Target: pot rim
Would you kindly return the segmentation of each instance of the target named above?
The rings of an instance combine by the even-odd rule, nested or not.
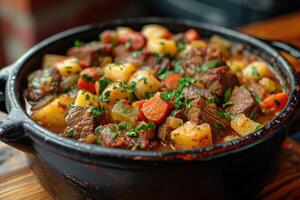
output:
[[[273,48],[267,44],[253,37],[240,32],[215,25],[184,19],[178,19],[154,17],[148,18],[138,18],[120,19],[81,26],[64,31],[54,35],[44,40],[33,47],[17,60],[7,82],[6,94],[8,94],[9,103],[12,109],[18,109],[24,117],[24,128],[31,139],[58,153],[63,154],[72,158],[76,158],[87,161],[99,157],[115,157],[136,160],[172,160],[176,159],[183,160],[210,160],[247,149],[273,137],[289,124],[299,102],[299,85],[296,73],[287,61]],[[39,51],[58,40],[69,37],[76,34],[80,34],[93,28],[99,29],[99,32],[107,26],[116,26],[131,23],[147,24],[154,23],[184,24],[188,26],[211,31],[220,34],[227,35],[233,38],[250,43],[257,46],[271,55],[279,61],[284,68],[291,80],[290,95],[288,103],[283,111],[267,125],[253,133],[238,139],[224,143],[198,149],[170,151],[134,151],[122,149],[110,148],[87,144],[74,140],[62,137],[38,124],[30,118],[26,111],[19,100],[16,78],[21,70],[24,64]],[[64,151],[60,151],[62,146]],[[87,158],[82,158],[83,154]]]

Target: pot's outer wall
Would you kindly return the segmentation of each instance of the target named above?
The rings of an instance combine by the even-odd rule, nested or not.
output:
[[[68,146],[63,146],[64,141],[61,139],[59,144],[53,145],[51,136],[43,137],[49,133],[40,130],[34,122],[27,120],[24,124],[25,134],[32,142],[33,154],[27,156],[32,169],[41,183],[54,198],[63,200],[86,199],[101,199],[105,200],[112,199],[140,199],[215,199],[248,199],[256,195],[267,180],[276,160],[276,157],[287,131],[287,123],[273,127],[267,135],[260,135],[263,139],[244,148],[239,148],[209,160],[172,160],[166,161],[130,160],[125,157],[115,156],[96,155],[96,150],[91,147],[89,154],[84,152],[80,145],[76,146],[76,151],[72,151]],[[63,33],[63,37],[48,44],[44,48],[43,44],[39,45],[25,56],[22,65],[16,67],[20,69],[16,81],[18,95],[12,93],[7,85],[7,106],[9,110],[13,104],[17,104],[14,98],[18,98],[24,104],[22,92],[26,84],[26,77],[32,71],[38,68],[45,53],[63,54],[73,43],[75,39],[85,41],[98,40],[98,35],[102,30],[116,27],[110,23],[106,23],[95,26],[85,26],[72,31]],[[263,47],[258,48],[249,41],[236,38],[230,33],[221,36],[244,43],[247,49],[269,61],[281,76],[283,83],[290,85],[291,75],[281,67],[282,63],[265,51]],[[191,24],[176,23],[172,21],[155,19],[154,21],[137,20],[133,23],[123,24],[138,30],[142,27],[143,23],[157,22],[175,32],[183,31],[189,28]],[[203,37],[211,36],[216,30],[210,31],[208,26],[201,28],[199,30]],[[71,140],[68,145],[77,144]],[[15,83],[9,80],[10,85]],[[112,152],[115,150],[106,150]]]
[[[107,167],[103,158],[104,165],[85,165],[79,162],[66,158],[47,150],[42,146],[38,145],[34,145],[36,152],[36,156],[27,156],[30,164],[31,168],[44,188],[56,199],[65,200],[89,199],[102,200],[146,200],[161,199],[165,200],[188,199],[202,199],[219,200],[226,199],[230,200],[239,199],[250,199],[259,192],[261,188],[267,181],[271,172],[275,169],[273,163],[276,159],[281,144],[285,136],[285,132],[281,132],[278,137],[260,144],[257,146],[237,154],[230,155],[214,160],[206,162],[191,162],[184,165],[154,166],[156,167],[132,166],[137,169],[124,169]],[[122,168],[130,168],[131,163],[124,163]]]

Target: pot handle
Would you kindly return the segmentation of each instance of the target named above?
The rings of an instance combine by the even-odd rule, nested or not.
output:
[[[20,111],[14,108],[12,108],[7,116],[6,117],[0,120],[0,141],[1,141],[10,145],[18,149],[28,153],[32,153],[32,149],[31,149],[30,145],[26,144],[26,143],[30,142],[25,133],[23,126],[24,120],[23,121],[23,116],[20,112]],[[0,70],[0,111],[7,113],[7,110],[5,104],[5,86],[9,76],[14,67],[13,63],[12,65],[7,66]]]
[[[274,48],[278,50],[284,51],[288,53],[294,57],[300,62],[300,48],[299,48],[294,45],[287,42],[286,42],[275,40],[259,39],[261,40]]]

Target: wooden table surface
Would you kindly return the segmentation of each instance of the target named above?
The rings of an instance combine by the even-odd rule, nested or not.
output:
[[[0,200],[50,200],[52,199],[37,182],[27,164],[23,153],[8,146],[0,142]],[[264,189],[259,196],[258,199],[271,200],[300,200],[300,144],[288,138],[283,146],[283,150],[278,161],[280,165],[279,171],[275,174],[273,179]],[[261,38],[283,40],[294,44],[300,48],[300,12],[282,16],[274,19],[256,23],[245,26],[239,29],[241,31]],[[291,63],[294,65],[298,72],[300,72],[300,63],[298,62],[290,56],[285,54]],[[0,112],[0,120],[6,115]]]

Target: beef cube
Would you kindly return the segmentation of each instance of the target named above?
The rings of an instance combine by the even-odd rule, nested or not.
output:
[[[60,85],[61,77],[58,70],[55,68],[46,68],[48,69],[34,71],[29,77],[28,80],[28,86],[27,95],[29,100],[32,101],[37,101],[48,95],[52,93],[58,93],[60,89]]]
[[[168,58],[163,57],[161,58],[160,58],[156,56],[148,56],[143,65],[143,66],[147,66],[154,71],[157,76],[167,71],[172,69],[171,62],[172,61]]]
[[[192,85],[189,86],[184,88],[182,92],[183,98],[188,99],[190,100],[195,99],[199,97],[203,97],[205,99],[210,99],[214,97],[208,89],[197,88],[196,86]]]
[[[200,80],[204,84],[206,88],[210,89],[211,92],[219,96],[223,96],[227,89],[232,88],[238,84],[238,80],[235,74],[230,71],[229,67],[225,66],[220,66],[222,67],[219,67],[211,69],[204,73]]]
[[[139,66],[143,65],[143,62],[144,64],[146,58],[145,54],[141,51],[137,51],[131,52],[122,45],[118,45],[120,46],[115,47],[113,52],[114,56],[116,62],[129,63],[134,63]]]
[[[84,62],[86,65],[91,66],[99,66],[101,63],[103,57],[106,56],[111,55],[112,47],[112,45],[108,43],[103,44],[98,42],[92,42],[83,45],[79,47],[73,47],[68,50],[67,55],[69,56],[73,56]]]
[[[78,139],[82,139],[86,138],[86,136],[94,132],[96,124],[96,119],[94,115],[93,115],[91,111],[93,108],[89,106],[78,106],[80,105],[73,107],[68,110],[68,113],[65,119],[67,126],[66,130],[63,134],[63,136],[72,137]]]
[[[220,115],[215,104],[209,104],[202,98],[198,98],[194,100],[193,100],[191,104],[190,110],[188,112],[188,120],[194,122],[198,124],[207,123],[209,123],[212,128],[214,132],[218,132],[222,131],[228,127],[230,126],[230,119],[226,117]]]
[[[253,115],[257,110],[258,112],[258,104],[255,99],[251,94],[249,90],[244,86],[239,86],[241,87],[235,87],[229,100],[232,104],[231,106],[227,108],[227,111],[231,114],[235,115],[236,114],[243,113],[248,116],[252,113]]]

